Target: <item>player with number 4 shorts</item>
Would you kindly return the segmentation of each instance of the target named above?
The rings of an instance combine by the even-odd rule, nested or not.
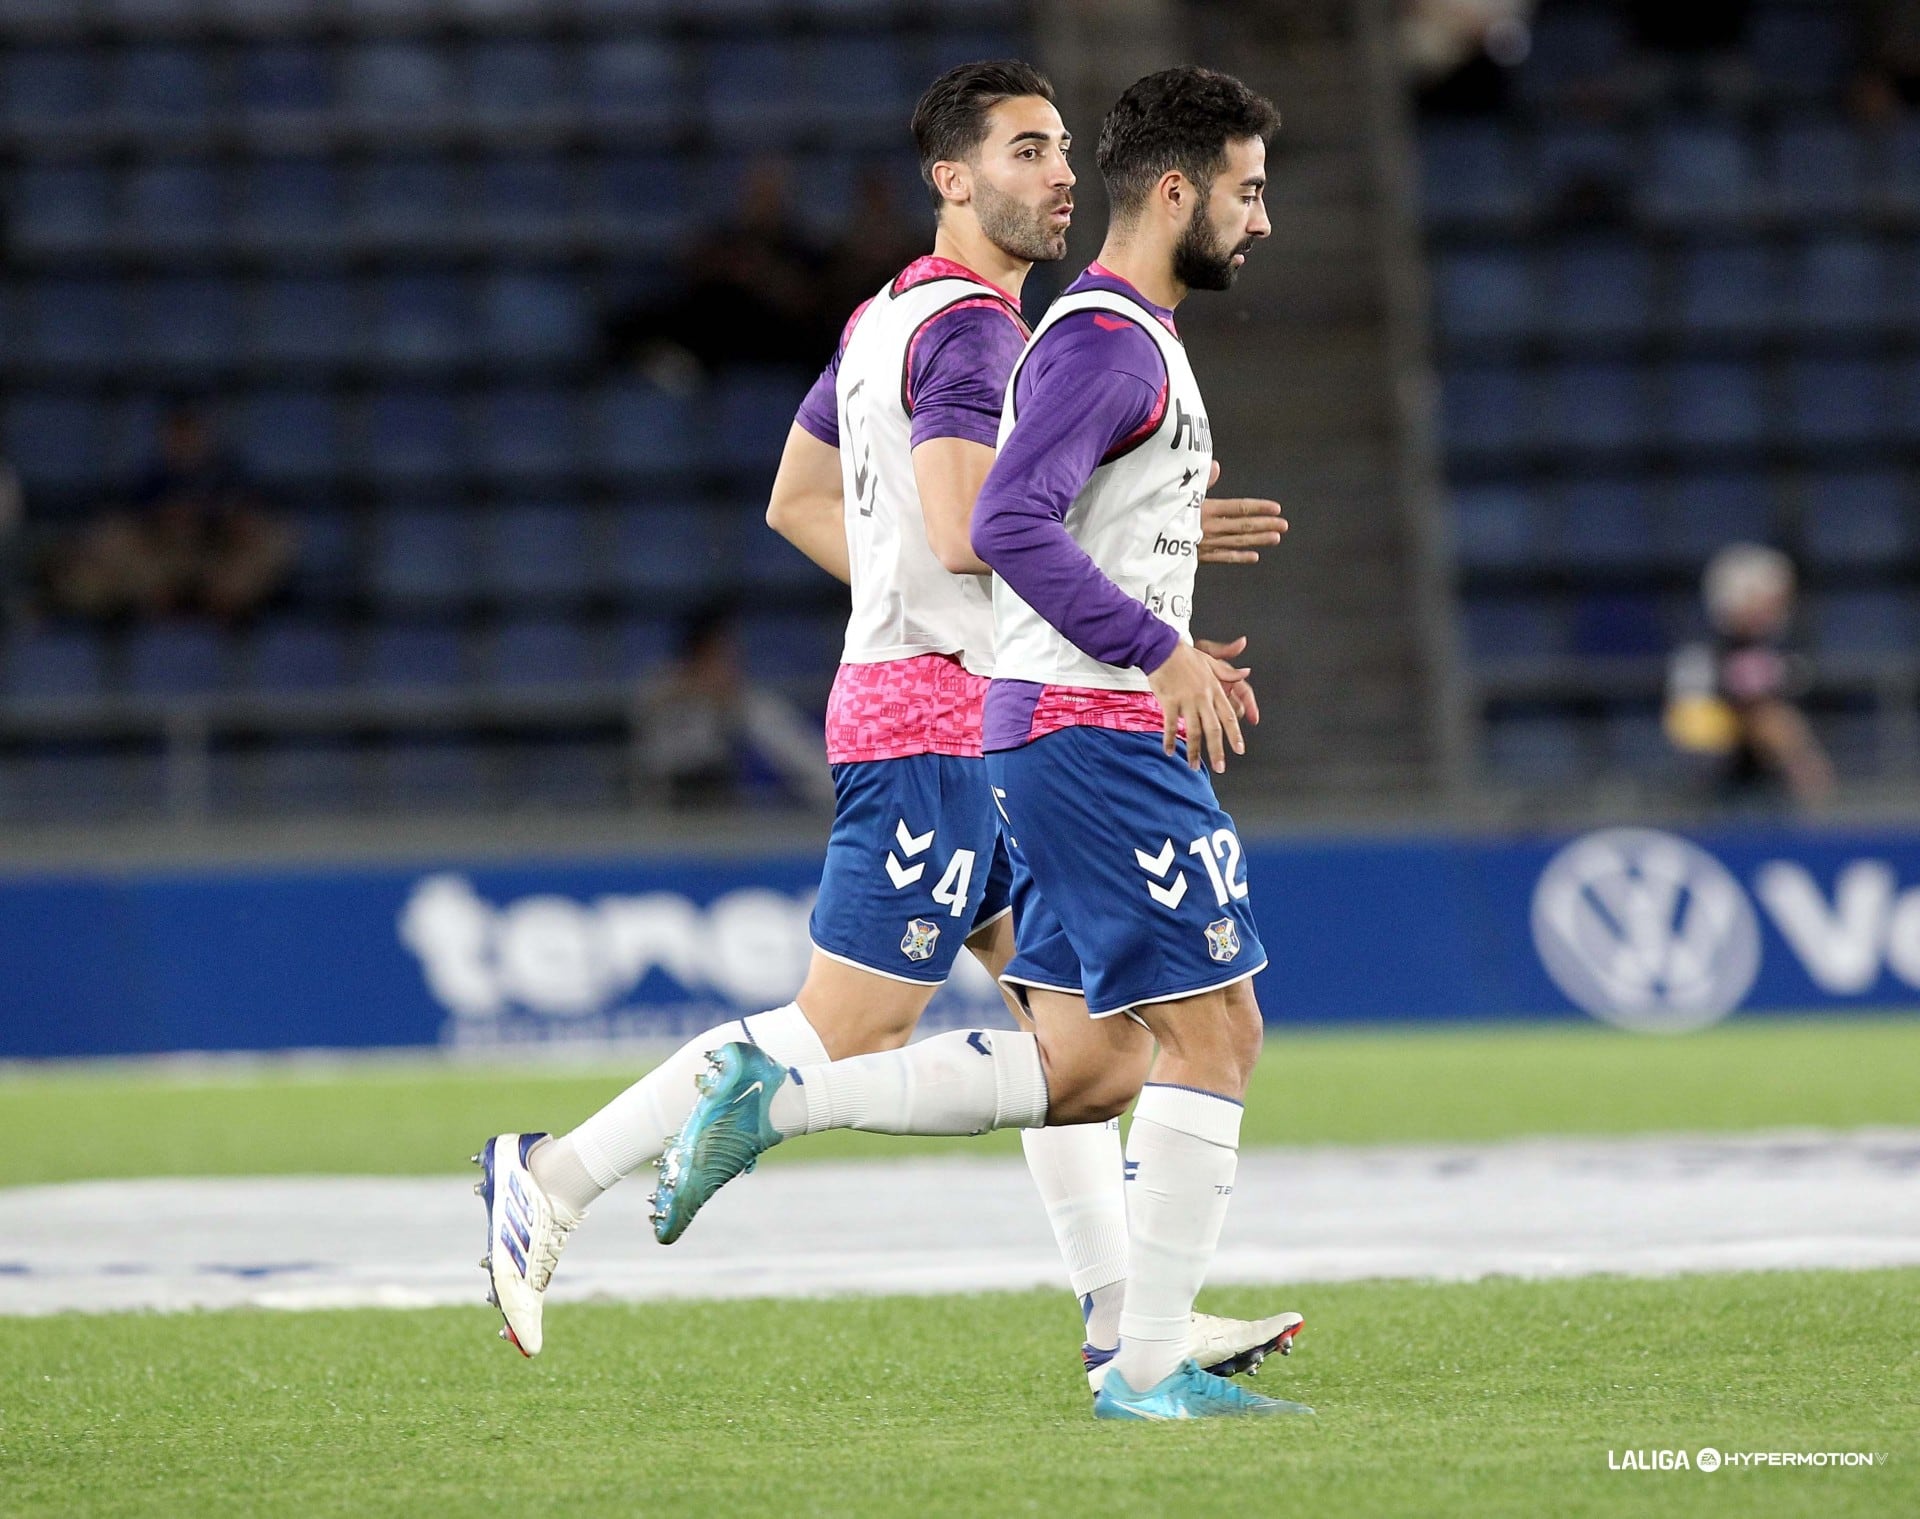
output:
[[[1027,340],[1017,294],[1032,262],[1063,257],[1073,181],[1065,133],[1044,78],[1022,63],[964,65],[935,81],[915,113],[914,134],[938,215],[934,253],[911,264],[852,315],[834,359],[803,403],[786,445],[768,509],[770,524],[851,588],[852,612],[826,724],[837,806],[811,926],[814,956],[794,1002],[707,1030],[567,1135],[495,1135],[477,1156],[487,1210],[489,1295],[506,1319],[502,1334],[530,1356],[543,1348],[545,1295],[563,1248],[597,1196],[658,1155],[689,1113],[710,1051],[739,1040],[783,1068],[898,1048],[966,945],[997,977],[1012,956],[1010,856],[1001,840],[980,743],[991,658],[993,612],[985,567],[969,545],[974,501],[992,463],[1005,384]],[[1097,1385],[1112,1354],[1127,1270],[1122,1160],[1113,1128],[1095,1124],[1032,1135],[1028,1153],[1088,1322],[1083,1364]],[[1301,1318],[1284,1313],[1253,1322],[1191,1315],[1187,1332],[1197,1356],[1227,1372],[1254,1368],[1268,1352],[1288,1350]],[[1285,528],[1272,502],[1210,502],[1204,557],[1245,563]],[[991,1038],[1033,1046],[1033,1033],[1006,1029]]]
[[[1305,1405],[1252,1395],[1192,1354],[1191,1314],[1234,1189],[1241,1110],[1263,1029],[1250,978],[1265,965],[1234,825],[1215,799],[1209,775],[1243,748],[1239,719],[1257,720],[1249,689],[1188,636],[1212,442],[1206,408],[1175,326],[1174,308],[1192,288],[1226,289],[1268,224],[1263,204],[1266,142],[1279,124],[1272,105],[1229,76],[1187,67],[1137,81],[1103,123],[1099,158],[1114,216],[1100,259],[1054,304],[1024,350],[1007,387],[995,461],[974,510],[971,544],[994,571],[995,669],[985,707],[984,753],[1013,864],[1017,952],[1003,974],[1038,1033],[1019,1040],[983,1029],[885,1054],[789,1067],[740,1042],[717,1052],[695,1109],[662,1159],[658,1236],[672,1239],[718,1187],[785,1138],[838,1127],[942,1134],[1100,1121],[1138,1099],[1127,1145],[1128,1275],[1112,1354],[1093,1406],[1099,1418],[1142,1420],[1311,1413]]]

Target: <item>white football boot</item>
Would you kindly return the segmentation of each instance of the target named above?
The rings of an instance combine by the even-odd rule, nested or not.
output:
[[[473,1189],[484,1201],[488,1216],[488,1246],[480,1265],[489,1275],[488,1301],[501,1310],[505,1323],[499,1334],[529,1358],[542,1350],[544,1295],[568,1237],[585,1215],[565,1215],[534,1179],[526,1162],[534,1147],[550,1136],[541,1134],[503,1134],[490,1139],[472,1160],[483,1168],[483,1178]]]
[[[1294,1337],[1304,1329],[1304,1320],[1299,1313],[1284,1313],[1257,1320],[1241,1320],[1194,1312],[1190,1320],[1189,1355],[1205,1372],[1224,1378],[1243,1373],[1254,1374],[1269,1354],[1290,1355]],[[1089,1344],[1083,1346],[1083,1362],[1091,1389],[1098,1394],[1104,1383],[1115,1349],[1097,1349]]]

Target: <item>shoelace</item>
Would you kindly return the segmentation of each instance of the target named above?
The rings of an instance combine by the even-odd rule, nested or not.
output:
[[[543,1227],[536,1233],[530,1264],[529,1282],[537,1292],[544,1292],[549,1285],[559,1257],[573,1229],[577,1226],[578,1220],[572,1223],[562,1222],[548,1205]]]

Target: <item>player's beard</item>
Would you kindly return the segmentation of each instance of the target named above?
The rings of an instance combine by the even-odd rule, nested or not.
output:
[[[1173,250],[1173,274],[1188,289],[1223,291],[1232,287],[1239,271],[1233,260],[1251,249],[1254,240],[1250,237],[1236,245],[1224,245],[1203,201],[1197,208]]]
[[[974,185],[974,202],[977,219],[984,234],[998,247],[1011,256],[1032,263],[1057,261],[1065,256],[1066,238],[1064,230],[1056,230],[1051,223],[1051,216],[1062,204],[1058,199],[1043,209],[1037,209],[979,179]]]

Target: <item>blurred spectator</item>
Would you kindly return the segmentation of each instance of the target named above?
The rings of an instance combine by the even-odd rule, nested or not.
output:
[[[1816,807],[1831,797],[1834,781],[1831,765],[1795,699],[1806,680],[1803,663],[1785,650],[1785,640],[1794,612],[1795,574],[1790,560],[1777,549],[1742,542],[1722,548],[1707,565],[1702,588],[1715,642],[1681,648],[1670,665],[1665,723],[1670,740],[1682,751],[1711,758],[1721,799],[1732,803],[1765,804],[1779,801],[1782,791],[1801,807]]]
[[[681,290],[666,301],[639,304],[614,313],[606,323],[606,345],[612,360],[635,365],[669,384],[729,363],[796,363],[817,366],[832,347],[845,314],[832,311],[822,282],[828,255],[807,237],[789,199],[789,167],[783,159],[765,158],[750,168],[738,199],[739,211],[732,220],[712,227],[697,240],[684,259]]]
[[[283,587],[292,563],[293,535],[285,523],[262,510],[256,493],[236,461],[221,449],[206,415],[192,404],[173,408],[162,422],[157,459],[136,488],[130,510],[107,512],[54,552],[46,576],[55,609],[94,619],[200,613],[228,622],[254,613]]]
[[[1911,0],[1859,0],[1861,19],[1861,53],[1864,63],[1853,93],[1856,112],[1869,121],[1886,122],[1904,110],[1920,106],[1920,7]]]
[[[909,263],[931,249],[932,217],[913,217],[902,210],[895,192],[896,179],[877,164],[864,168],[857,179],[853,208],[847,226],[827,254],[823,283],[830,324],[843,323],[848,315]],[[834,324],[822,352],[830,352],[839,339],[839,326]]]
[[[1535,0],[1406,0],[1401,14],[1401,48],[1407,66],[1414,76],[1420,111],[1430,114],[1483,114],[1501,111],[1508,101],[1510,71],[1524,61],[1531,49],[1530,20]]]
[[[673,807],[725,807],[749,800],[756,785],[772,787],[796,803],[823,808],[833,805],[834,793],[821,730],[780,694],[753,682],[743,667],[731,607],[715,604],[693,614],[685,624],[676,661],[646,686],[641,697],[644,716],[643,765],[649,780],[661,786]]]
[[[0,626],[16,621],[25,611],[26,576],[25,571],[24,497],[18,474],[9,463],[0,459]]]

